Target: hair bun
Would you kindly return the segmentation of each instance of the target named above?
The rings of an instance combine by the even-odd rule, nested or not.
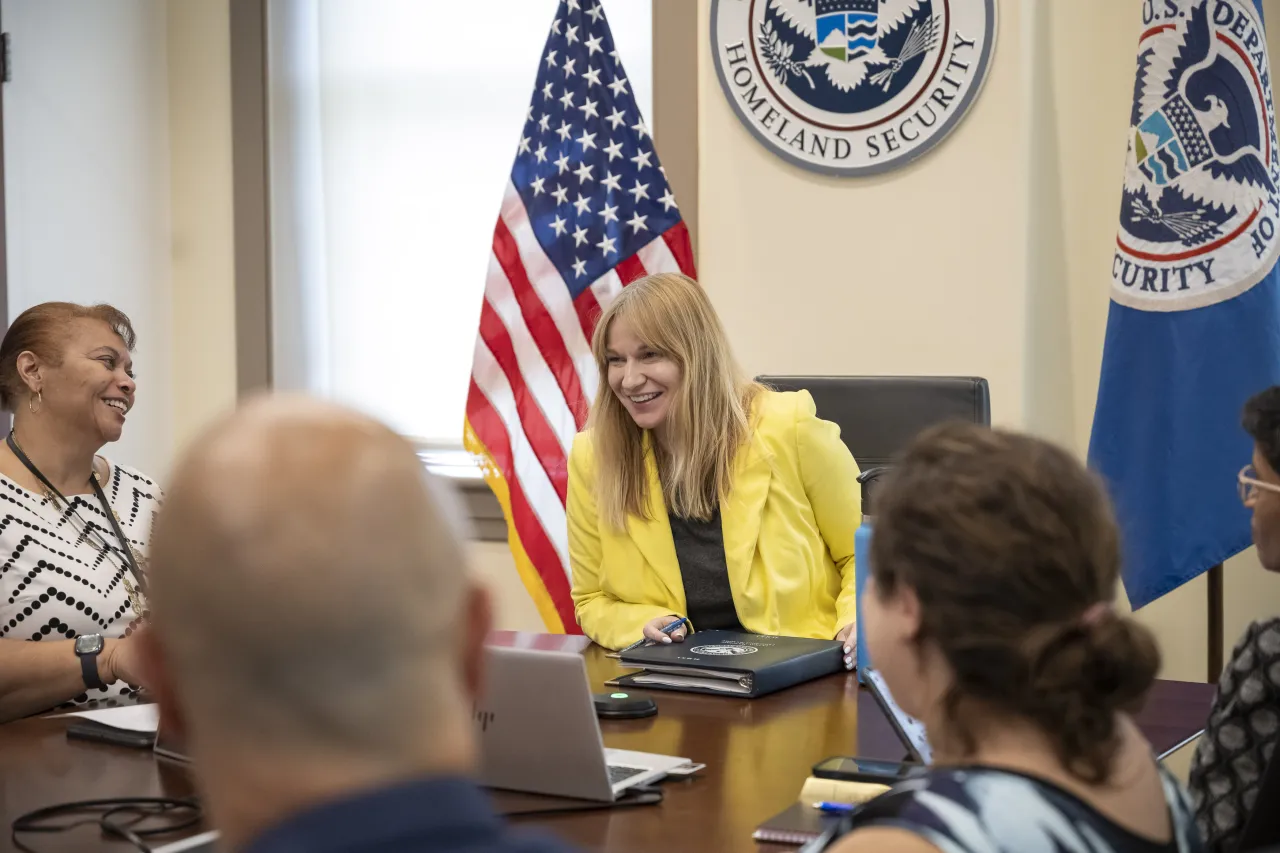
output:
[[[1115,724],[1116,713],[1135,710],[1153,684],[1161,662],[1158,647],[1153,634],[1133,618],[1110,612],[1097,618],[1085,619],[1035,633],[1028,644],[1028,693],[1022,706],[1032,719],[1061,738],[1062,757],[1072,770],[1088,781],[1101,781],[1107,777],[1119,734]]]

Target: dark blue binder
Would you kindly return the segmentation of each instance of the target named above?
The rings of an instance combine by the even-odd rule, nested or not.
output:
[[[692,634],[683,643],[659,644],[642,647],[623,653],[620,658],[622,665],[643,670],[618,678],[608,683],[637,689],[660,689],[751,698],[761,696],[827,675],[843,671],[843,644],[837,641],[760,635],[733,631],[711,630]]]

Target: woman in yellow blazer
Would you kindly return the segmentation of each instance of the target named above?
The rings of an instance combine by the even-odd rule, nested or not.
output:
[[[692,280],[677,274],[657,274],[628,285],[599,319],[592,342],[601,381],[586,430],[576,438],[570,455],[567,509],[573,598],[580,627],[597,643],[616,650],[644,637],[660,642],[683,641],[684,627],[663,635],[661,628],[686,615],[694,631],[735,627],[756,633],[843,640],[851,668],[855,614],[854,533],[861,520],[858,468],[834,424],[819,419],[808,392],[778,393],[744,378],[732,358],[724,331],[704,291]]]

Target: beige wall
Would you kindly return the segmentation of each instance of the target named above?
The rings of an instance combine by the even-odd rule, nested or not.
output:
[[[708,48],[710,3],[703,3],[699,20],[700,278],[714,300],[746,370],[751,373],[954,373],[986,376],[999,391],[993,398],[993,418],[1002,423],[1020,422],[1025,351],[1023,202],[1027,154],[1024,140],[1010,130],[1025,125],[1021,78],[1021,4],[1002,3],[996,58],[984,90],[968,116],[941,147],[917,163],[884,176],[854,180],[827,177],[794,167],[768,151],[743,127],[721,91]]]
[[[232,207],[229,0],[170,0],[168,7],[169,104],[172,274],[174,446],[180,448],[207,420],[236,402],[236,377],[233,220]]]

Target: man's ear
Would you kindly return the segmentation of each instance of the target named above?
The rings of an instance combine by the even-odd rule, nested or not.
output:
[[[469,583],[466,604],[466,619],[461,627],[462,641],[464,687],[470,700],[477,699],[483,689],[485,668],[485,641],[492,628],[493,617],[491,597],[486,587],[472,579]]]

